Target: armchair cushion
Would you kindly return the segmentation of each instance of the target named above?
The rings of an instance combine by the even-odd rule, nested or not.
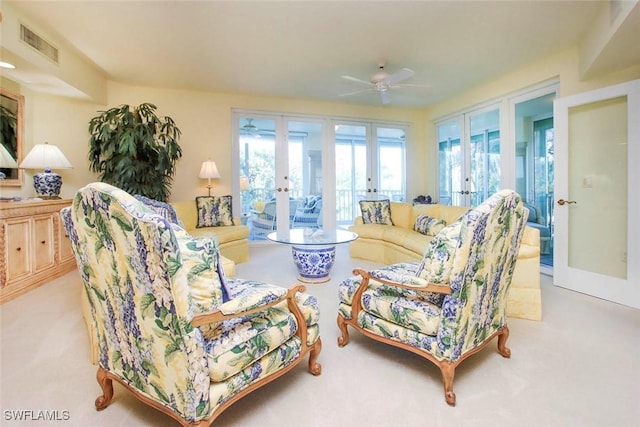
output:
[[[393,222],[391,218],[391,209],[389,199],[383,200],[361,200],[359,203],[364,224],[382,224],[393,225]]]
[[[226,195],[224,196],[202,196],[196,197],[196,203],[198,215],[196,228],[226,226],[234,225],[232,211],[232,195]]]
[[[416,231],[422,234],[430,236],[434,236],[447,225],[443,219],[435,218],[431,217],[427,215],[421,215],[417,217],[417,218],[413,228]]]
[[[282,304],[252,316],[243,316],[223,321],[221,325],[214,330],[216,334],[206,338],[204,344],[209,362],[210,379],[215,382],[223,381],[236,374],[288,341],[298,331],[294,316],[286,308],[286,300]]]

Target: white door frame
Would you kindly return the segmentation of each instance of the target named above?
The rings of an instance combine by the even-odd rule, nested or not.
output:
[[[640,181],[640,109],[640,79],[603,88],[570,96],[559,98],[554,101],[555,135],[555,186],[554,191],[556,199],[569,199],[569,149],[568,144],[569,133],[568,120],[569,108],[624,96],[627,100],[628,171],[627,254],[627,279],[616,278],[570,267],[568,261],[568,209],[555,209],[554,285],[563,287],[636,308],[640,308],[640,233],[640,197],[637,186]]]

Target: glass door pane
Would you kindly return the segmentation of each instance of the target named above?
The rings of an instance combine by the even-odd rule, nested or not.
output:
[[[500,152],[499,109],[471,115],[469,119],[469,162],[470,168],[468,174],[465,178],[464,193],[467,198],[465,205],[477,206],[500,188]]]
[[[276,210],[275,199],[275,159],[276,155],[275,132],[275,121],[271,119],[243,117],[239,118],[239,153],[240,175],[240,193],[242,214],[248,219],[247,223],[251,228],[250,239],[265,239],[268,233],[275,229],[275,214]]]
[[[405,138],[406,134],[404,129],[383,127],[377,127],[376,132],[377,137],[378,161],[377,187],[378,198],[394,201],[405,201]]]
[[[371,193],[371,188],[367,176],[367,125],[337,124],[335,128],[335,154],[336,176],[336,223],[344,225],[352,224],[355,217],[360,215],[359,200],[367,199]]]
[[[288,139],[289,197],[290,201],[289,208],[290,228],[309,228],[316,229],[322,226],[322,181],[323,173],[322,162],[323,128],[322,123],[294,121],[288,121]]]
[[[461,130],[460,121],[439,124],[437,129],[438,135],[439,175],[439,192],[438,203],[448,205],[460,205],[461,201],[462,188],[461,183],[462,166],[461,141]]]
[[[627,278],[627,157],[627,100],[625,96],[569,108],[569,200],[577,202],[568,209],[568,267],[623,279]]]

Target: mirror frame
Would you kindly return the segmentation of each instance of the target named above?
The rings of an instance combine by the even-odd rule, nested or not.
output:
[[[23,158],[23,149],[24,105],[24,96],[12,92],[4,88],[0,88],[0,95],[15,100],[17,103],[17,111],[16,115],[17,123],[17,132],[16,136],[17,142],[17,163],[20,164]],[[7,187],[19,187],[23,185],[24,177],[23,170],[18,168],[17,178],[0,180],[0,187],[6,186]]]

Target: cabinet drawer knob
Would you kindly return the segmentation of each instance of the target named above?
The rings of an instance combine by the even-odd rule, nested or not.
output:
[[[17,247],[16,249],[17,251],[21,251],[21,247]]]
[[[46,242],[47,241],[43,240],[42,239],[41,244],[45,244]]]

